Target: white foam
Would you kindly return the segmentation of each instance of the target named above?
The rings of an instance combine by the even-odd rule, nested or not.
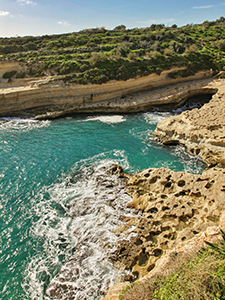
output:
[[[20,132],[26,132],[31,130],[40,128],[44,127],[48,127],[50,125],[51,121],[47,120],[41,121],[29,119],[8,118],[7,118],[4,118],[0,119],[0,131],[4,131],[15,132],[15,131]]]
[[[116,175],[106,173],[106,167],[117,162],[127,167],[128,163],[123,151],[111,151],[110,156],[116,159],[106,159],[110,153],[102,153],[94,157],[76,163],[70,174],[64,174],[61,182],[43,188],[34,206],[35,214],[39,219],[31,227],[30,234],[41,243],[40,250],[36,256],[32,258],[26,269],[23,287],[30,299],[42,299],[45,282],[43,278],[48,277],[51,282],[46,294],[50,295],[51,291],[61,294],[60,299],[68,299],[71,292],[76,299],[85,299],[92,300],[102,298],[109,286],[113,284],[118,276],[118,271],[107,259],[108,252],[114,250],[115,245],[119,238],[113,231],[121,224],[120,216],[133,216],[132,211],[125,206],[130,201],[130,197],[124,193],[124,185]],[[67,286],[68,290],[61,290],[63,284]],[[61,267],[60,274],[56,275]],[[46,295],[44,298],[49,299]]]
[[[114,115],[110,116],[99,116],[93,117],[89,117],[84,121],[98,121],[109,124],[115,123],[119,123],[124,122],[127,120],[123,117],[125,116],[117,115]]]
[[[183,166],[184,172],[188,172],[194,174],[201,174],[203,170],[204,166],[204,164],[201,158],[197,156],[192,155],[186,151],[184,147],[180,146],[177,146],[173,148],[174,156],[178,157],[183,164]],[[185,165],[184,163],[185,161]]]
[[[147,112],[149,113],[144,113],[143,115],[146,122],[147,123],[153,125],[155,125],[163,119],[168,117],[171,116],[171,113],[165,112]]]

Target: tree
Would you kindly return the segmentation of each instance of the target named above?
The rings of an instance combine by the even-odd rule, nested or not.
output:
[[[124,25],[120,25],[116,26],[113,30],[114,31],[126,31],[126,26]]]

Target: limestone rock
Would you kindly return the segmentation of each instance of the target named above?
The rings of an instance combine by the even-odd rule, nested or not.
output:
[[[133,281],[146,275],[155,268],[156,263],[158,259],[164,256],[167,252],[186,240],[190,240],[199,234],[209,229],[209,227],[218,226],[221,214],[225,211],[225,169],[214,168],[204,171],[202,175],[195,175],[183,172],[176,172],[163,168],[158,169],[150,169],[144,170],[135,175],[131,176],[127,183],[128,193],[134,200],[128,205],[137,209],[142,212],[141,217],[129,219],[124,225],[119,227],[117,232],[123,232],[127,226],[134,227],[133,232],[133,237],[129,240],[124,240],[120,241],[117,250],[110,256],[115,266],[122,271],[131,271],[132,275],[122,275],[120,280]]]
[[[216,226],[208,227],[205,231],[198,234],[191,239],[187,241],[179,243],[177,246],[170,250],[158,260],[155,265],[155,268],[151,271],[145,276],[136,282],[150,283],[148,282],[152,280],[158,276],[165,276],[170,274],[175,271],[177,267],[182,264],[185,260],[192,259],[197,253],[197,252],[206,247],[205,241],[209,242],[214,243],[222,239],[220,232],[220,228],[225,231],[225,226],[224,221],[218,225],[221,226]],[[126,287],[130,286],[130,283],[124,282],[125,283],[118,284],[109,289],[108,294],[101,300],[119,300],[119,297],[126,284]],[[225,218],[225,214],[221,215],[221,220]],[[132,286],[131,288],[131,294],[132,292]]]
[[[110,288],[109,289],[109,290],[106,297],[101,300],[118,300],[118,297],[123,290],[131,283],[127,282],[122,282],[117,284],[116,284]]]
[[[214,166],[218,164],[221,166],[225,166],[225,89],[223,80],[219,80],[214,82],[218,87],[218,92],[213,97],[211,101],[199,109],[194,109],[190,111],[186,111],[179,115],[165,119],[158,123],[157,127],[154,133],[155,137],[164,144],[178,144],[184,145],[191,154],[195,155],[199,155],[208,166]]]
[[[26,112],[30,117],[31,115],[39,119],[51,119],[70,114],[83,113],[113,113],[118,112],[123,113],[144,111],[158,105],[164,104],[179,103],[190,96],[194,94],[204,93],[213,94],[218,90],[213,87],[207,87],[208,83],[212,80],[212,71],[208,70],[199,72],[190,77],[171,79],[166,75],[180,68],[174,68],[172,69],[163,71],[160,75],[154,74],[144,77],[130,79],[126,81],[111,81],[101,85],[97,84],[80,85],[78,84],[65,84],[61,82],[54,83],[50,82],[51,77],[36,78],[14,79],[9,83],[0,78],[0,116],[20,116],[22,112]],[[14,68],[19,71],[23,66],[13,64],[7,65],[0,62],[0,67],[2,66],[6,70]]]
[[[185,260],[194,257],[199,250],[206,246],[205,241],[214,242],[221,238],[220,229],[225,230],[225,169],[214,168],[205,170],[202,175],[195,175],[183,172],[174,172],[168,169],[161,168],[159,169],[147,169],[142,171],[135,175],[129,177],[127,184],[128,190],[128,194],[132,196],[133,201],[128,205],[137,209],[142,212],[141,217],[130,219],[122,226],[117,230],[121,232],[129,226],[135,226],[133,230],[134,235],[129,241],[123,240],[118,244],[118,248],[111,257],[115,265],[121,270],[122,274],[120,281],[142,281],[149,281],[159,275],[168,275]],[[110,291],[103,300],[118,300],[120,294],[124,287],[122,285],[120,289],[112,288],[113,292],[113,299]],[[123,270],[131,271],[131,275],[123,275]]]

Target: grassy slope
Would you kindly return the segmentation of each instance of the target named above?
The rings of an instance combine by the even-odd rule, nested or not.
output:
[[[123,292],[120,296],[120,300],[179,300],[225,300],[225,236],[223,232],[223,242],[219,242],[218,244],[211,244],[212,246],[208,249],[203,249],[196,257],[189,261],[184,262],[182,265],[178,266],[172,274],[164,277],[159,277],[151,281],[143,283],[144,282],[139,282],[135,283],[123,291]]]
[[[0,38],[0,55],[4,61],[6,59],[18,61],[27,65],[29,71],[18,73],[7,73],[2,76],[5,78],[16,77],[18,78],[48,75],[56,75],[56,80],[61,79],[67,82],[74,82],[83,84],[92,83],[102,83],[112,80],[125,80],[139,76],[145,76],[155,72],[159,74],[162,70],[169,69],[174,66],[186,66],[187,70],[172,74],[171,76],[176,77],[180,76],[184,77],[204,69],[225,70],[225,20],[223,17],[213,22],[206,21],[202,24],[196,25],[188,25],[178,28],[174,25],[171,27],[166,27],[162,24],[144,28],[138,28],[126,30],[125,26],[119,26],[112,30],[107,30],[104,28],[88,29],[80,32],[60,35],[33,37]]]

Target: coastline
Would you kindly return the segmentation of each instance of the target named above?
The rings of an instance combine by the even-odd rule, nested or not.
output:
[[[174,67],[173,69],[161,72],[160,75],[155,74],[125,81],[115,81],[99,85],[95,84],[86,85],[66,84],[61,82],[55,83],[51,83],[49,78],[30,79],[30,81],[22,79],[8,83],[4,82],[0,83],[0,116],[25,116],[37,119],[51,119],[81,113],[128,113],[141,112],[162,105],[178,105],[184,101],[190,96],[198,94],[215,94],[218,88],[211,86],[207,86],[213,81],[212,74],[212,70],[201,71],[192,76],[172,79],[167,75],[179,69]]]
[[[134,175],[130,175],[119,172],[118,176],[124,176],[128,178],[127,187],[127,193],[134,199],[128,206],[144,212],[144,217],[126,221],[125,226],[134,226],[138,234],[132,241],[121,241],[112,260],[120,271],[129,270],[132,275],[118,278],[118,284],[111,288],[104,299],[111,300],[119,299],[119,295],[124,288],[136,279],[140,281],[148,280],[158,274],[163,267],[169,273],[171,253],[175,251],[185,257],[186,249],[192,253],[199,251],[204,243],[204,238],[213,241],[219,237],[219,228],[224,228],[224,214],[225,208],[223,203],[225,175],[224,168],[224,139],[225,125],[223,121],[225,116],[224,106],[225,102],[225,80],[214,80],[214,78],[193,80],[147,89],[108,100],[94,103],[82,103],[81,107],[87,110],[82,111],[72,108],[51,112],[35,119],[45,119],[65,116],[69,114],[84,112],[137,112],[161,105],[181,105],[188,97],[198,94],[213,94],[212,100],[201,108],[186,112],[176,117],[165,119],[158,124],[155,134],[158,140],[167,145],[174,144],[181,144],[192,154],[201,156],[210,168],[205,170],[202,175],[195,175],[182,172],[173,172],[167,169],[152,169],[144,170]],[[47,87],[42,88],[37,86],[15,87],[13,93],[14,97],[18,93],[18,103],[20,97],[28,92],[32,95],[37,91],[47,91]],[[199,120],[199,112],[204,121],[199,131],[198,125]],[[34,116],[37,108],[32,107]],[[26,108],[18,112],[26,113]],[[175,213],[173,205],[178,205]],[[211,111],[214,117],[210,119]],[[203,153],[207,154],[205,160]],[[31,100],[30,105],[35,104]],[[59,90],[64,88],[60,85]],[[7,93],[5,89],[4,98]],[[205,114],[201,114],[205,109]],[[168,237],[164,238],[165,233]]]
[[[224,186],[225,178],[224,160],[225,154],[225,108],[225,80],[216,80],[210,85],[217,86],[218,90],[213,96],[211,101],[199,109],[184,112],[174,117],[167,118],[159,122],[154,133],[155,138],[166,145],[181,144],[192,154],[200,156],[208,166],[200,176],[181,172],[173,172],[167,169],[148,169],[131,176],[127,184],[128,194],[134,199],[129,205],[143,212],[143,217],[133,220],[128,220],[124,226],[135,224],[137,236],[129,242],[121,241],[115,254],[115,265],[121,270],[129,268],[131,273],[136,276],[135,283],[147,284],[158,276],[164,276],[172,273],[184,260],[192,258],[204,247],[206,247],[205,240],[213,243],[221,238],[220,229],[225,230]],[[115,285],[111,287],[103,300],[118,300],[121,292],[129,287],[129,295],[132,295],[132,279],[120,277]]]

